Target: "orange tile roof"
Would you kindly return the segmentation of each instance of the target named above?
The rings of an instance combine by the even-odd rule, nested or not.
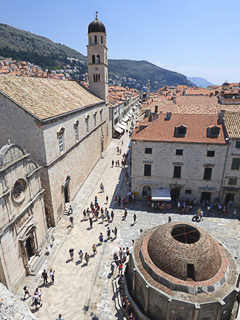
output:
[[[165,120],[165,114],[161,114],[159,118],[151,123],[148,127],[140,131],[138,126],[136,129],[131,139],[134,140],[172,142],[200,143],[219,144],[226,144],[222,126],[218,124],[218,114],[211,115],[201,114],[172,114],[171,120]],[[220,135],[216,138],[211,138],[207,136],[207,127],[212,125],[220,126]],[[185,137],[179,137],[175,136],[175,127],[180,124],[181,124],[187,127],[187,133]]]
[[[234,112],[226,111],[224,114],[224,122],[228,137],[231,138],[240,138],[240,112]]]

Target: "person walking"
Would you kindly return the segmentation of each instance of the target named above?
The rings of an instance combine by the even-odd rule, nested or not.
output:
[[[27,295],[29,298],[31,296],[29,292],[29,290],[27,286],[25,286],[23,287],[24,293],[24,298],[23,298],[25,301]]]
[[[110,239],[111,231],[109,227],[107,229],[107,235],[108,241]]]
[[[33,297],[33,302],[35,306],[36,310],[40,307],[41,307],[42,304],[41,303],[38,296],[38,292],[36,291],[35,290]]]
[[[103,236],[102,231],[99,236],[99,241],[101,245],[103,242]]]
[[[114,212],[112,210],[111,212],[111,220],[113,223],[114,216]]]
[[[116,195],[114,199],[115,205],[116,207],[117,205],[117,197]]]
[[[86,216],[87,214],[85,208],[83,211],[83,220],[85,221],[86,220]]]
[[[63,319],[62,314],[59,314],[58,318],[55,319],[58,320],[64,320],[64,317]]]
[[[69,207],[68,213],[71,214],[73,213],[73,209],[71,203]]]
[[[42,297],[41,291],[39,287],[37,287],[35,291],[38,295],[38,300],[41,301],[41,295]]]
[[[49,274],[53,285],[55,280],[55,274],[54,276],[55,272],[53,269],[54,268],[51,268]]]
[[[83,251],[81,249],[78,254],[79,254],[79,259],[81,263],[83,259]]]
[[[112,232],[113,232],[115,240],[117,237],[117,228],[115,227]]]
[[[48,282],[48,275],[45,269],[44,270],[42,273],[42,277],[44,282],[43,283],[43,284],[47,284]]]
[[[93,244],[92,248],[94,256],[95,254],[96,256],[97,250],[96,244]]]
[[[114,160],[112,160],[112,169],[114,165]]]
[[[93,225],[93,221],[91,217],[89,219],[90,227],[92,230]]]
[[[72,228],[73,226],[73,220],[74,220],[72,216],[70,216],[69,218]]]
[[[85,255],[84,259],[85,258],[86,265],[88,265],[89,259],[90,257],[88,253],[86,251]]]
[[[108,203],[108,199],[109,199],[107,194],[106,199],[106,203]]]
[[[104,192],[104,187],[102,183],[101,182],[100,187],[101,192]]]
[[[69,249],[70,259],[72,262],[74,258],[74,249],[72,248],[73,249]]]
[[[135,213],[134,213],[133,217],[134,223],[135,225],[137,217]]]

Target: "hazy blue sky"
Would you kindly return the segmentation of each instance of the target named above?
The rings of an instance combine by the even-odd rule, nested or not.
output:
[[[205,78],[215,84],[220,84],[227,80],[231,82],[240,82],[240,20],[239,16],[240,8],[240,0],[174,0],[170,1],[154,0],[124,0],[120,1],[108,0],[91,0],[87,1],[75,0],[0,0],[0,22],[47,37],[56,42],[60,42],[73,48],[86,55],[87,31],[88,24],[94,19],[96,9],[99,13],[99,19],[106,25],[107,33],[108,57],[112,59],[123,59],[146,60],[167,69],[183,73],[187,76],[197,76]]]

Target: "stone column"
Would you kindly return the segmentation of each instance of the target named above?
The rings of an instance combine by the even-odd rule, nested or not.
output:
[[[200,308],[200,304],[199,303],[195,303],[195,308],[193,318],[193,320],[197,320],[198,318],[198,316]]]
[[[171,305],[172,300],[170,297],[168,300],[167,311],[166,320],[169,320],[170,319],[170,315]]]
[[[147,284],[145,288],[146,288],[145,300],[144,303],[144,311],[146,315],[148,310],[149,296],[149,287]]]
[[[220,320],[221,318],[222,312],[222,308],[225,304],[225,302],[220,298],[218,298],[219,306],[217,313],[217,315],[216,320]]]

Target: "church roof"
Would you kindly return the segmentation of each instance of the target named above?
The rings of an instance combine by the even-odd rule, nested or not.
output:
[[[88,29],[88,34],[94,32],[94,33],[97,32],[101,32],[106,33],[106,29],[104,25],[101,21],[100,22],[96,16],[96,19],[89,24]]]
[[[9,98],[14,102],[25,109],[35,117],[41,120],[47,119],[89,106],[101,103],[104,101],[94,95],[74,81],[67,81],[45,78],[20,77],[5,75],[0,75],[0,92]]]

